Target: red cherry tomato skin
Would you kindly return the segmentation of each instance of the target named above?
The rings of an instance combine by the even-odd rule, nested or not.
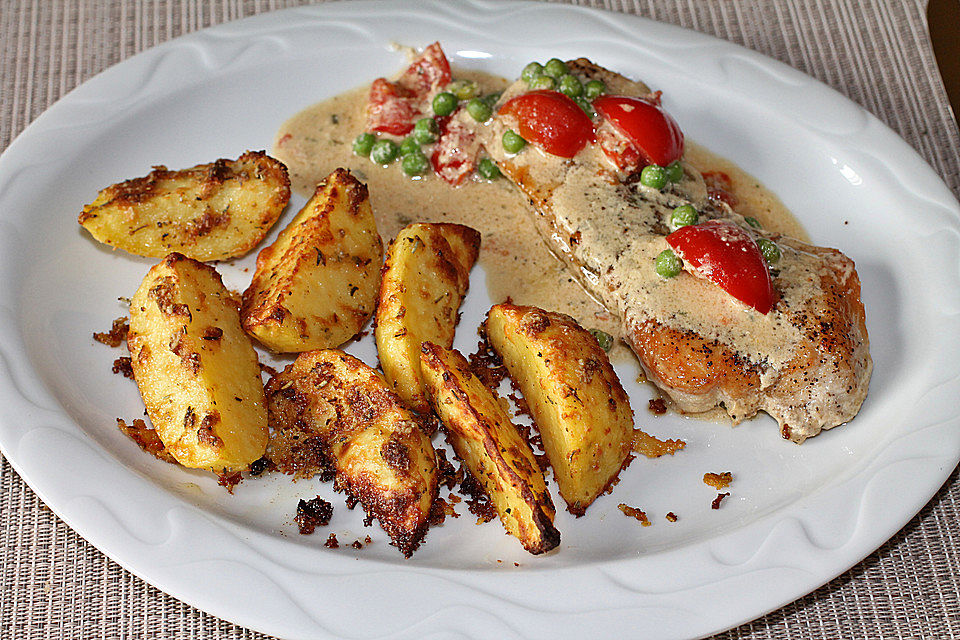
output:
[[[711,220],[699,224],[680,228],[666,237],[667,242],[686,264],[692,267],[696,274],[716,284],[732,296],[763,314],[767,314],[773,307],[775,299],[771,278],[765,261],[755,241],[742,229],[729,221]]]
[[[683,155],[684,139],[682,131],[674,119],[656,104],[634,97],[611,95],[602,95],[593,101],[593,107],[604,119],[608,121],[631,141],[648,163],[666,166],[677,160]]]
[[[596,139],[592,121],[574,101],[560,92],[548,90],[536,90],[514,97],[500,108],[499,113],[514,116],[518,121],[518,133],[526,140],[535,144],[548,153],[567,158],[572,158],[588,143]]]

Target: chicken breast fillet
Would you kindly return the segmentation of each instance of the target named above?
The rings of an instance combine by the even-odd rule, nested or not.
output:
[[[622,337],[636,354],[649,379],[686,412],[700,412],[722,405],[735,424],[763,410],[778,420],[782,436],[797,443],[855,417],[866,395],[872,367],[858,276],[853,262],[839,251],[815,246],[771,232],[754,229],[724,202],[710,198],[702,174],[684,161],[684,178],[660,190],[641,185],[636,175],[623,175],[594,142],[570,159],[553,156],[531,145],[518,154],[507,154],[500,141],[505,130],[518,128],[514,116],[499,114],[484,125],[471,124],[486,150],[505,175],[530,198],[532,219],[546,242],[591,293],[622,320]],[[668,247],[669,221],[674,207],[689,203],[697,208],[701,222],[711,219],[731,220],[754,237],[774,240],[783,254],[770,273],[777,300],[773,309],[765,315],[739,302],[716,285],[687,271],[666,280],[654,271],[655,256]],[[609,93],[656,99],[646,86],[580,59],[567,64],[582,79],[603,79]],[[520,80],[503,93],[498,106],[528,89]]]

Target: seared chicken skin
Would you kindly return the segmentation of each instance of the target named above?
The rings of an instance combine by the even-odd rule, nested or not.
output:
[[[797,443],[855,417],[866,395],[872,366],[859,281],[853,262],[837,250],[819,247],[753,227],[722,200],[710,197],[702,174],[681,159],[683,177],[658,189],[640,183],[638,173],[619,169],[601,147],[611,148],[609,125],[595,117],[596,137],[570,158],[550,154],[532,143],[517,153],[507,153],[501,140],[505,130],[519,130],[518,116],[502,106],[530,89],[522,79],[503,92],[490,121],[480,125],[461,114],[503,173],[530,198],[532,219],[546,242],[590,293],[621,318],[624,339],[636,354],[648,377],[685,412],[700,412],[722,405],[735,424],[763,410],[778,420],[782,436]],[[692,204],[699,213],[699,221],[724,220],[733,223],[754,240],[765,238],[778,246],[781,256],[768,268],[773,290],[773,308],[765,314],[737,299],[699,273],[687,268],[674,277],[664,278],[655,270],[656,257],[669,247],[666,237],[675,230],[670,217],[676,206]],[[608,93],[659,101],[647,87],[580,59],[567,64],[581,80],[602,79]]]

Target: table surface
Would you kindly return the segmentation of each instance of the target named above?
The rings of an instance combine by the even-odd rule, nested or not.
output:
[[[940,80],[928,37],[923,0],[598,0],[577,3],[640,15],[718,36],[782,61],[826,83],[876,115],[920,152],[956,195],[960,193],[960,136]],[[191,607],[141,581],[99,552],[48,510],[5,460],[0,461],[0,638],[267,638]],[[0,0],[0,151],[49,105],[86,79],[133,54],[177,36],[218,23],[303,3],[296,0],[70,0]],[[960,486],[956,470],[930,503],[892,539],[854,568],[792,604],[717,637],[725,640],[835,638],[960,638]]]

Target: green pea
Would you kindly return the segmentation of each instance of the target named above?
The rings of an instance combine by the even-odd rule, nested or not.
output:
[[[536,78],[544,74],[544,68],[539,62],[534,61],[527,64],[522,71],[521,78],[528,83],[531,83]]]
[[[583,110],[586,115],[592,119],[598,115],[589,101],[584,98],[585,97],[580,96],[580,97],[573,98],[574,102]]]
[[[411,135],[419,144],[428,144],[436,141],[439,135],[439,127],[435,119],[427,117],[419,119],[415,124],[413,131]]]
[[[592,100],[600,96],[606,89],[605,82],[598,80],[589,80],[584,87],[584,95],[588,100]]]
[[[492,106],[480,98],[472,98],[466,105],[466,110],[473,119],[479,122],[484,122],[492,116]]]
[[[680,181],[684,176],[684,170],[679,161],[675,161],[666,167],[666,177],[669,182],[676,183]]]
[[[420,176],[427,172],[430,163],[426,157],[419,149],[404,156],[401,165],[403,172],[409,176]]]
[[[590,329],[589,331],[597,340],[602,349],[608,353],[613,346],[614,342],[613,336],[599,329]]]
[[[509,128],[504,133],[502,137],[502,144],[505,151],[509,153],[517,153],[523,149],[526,144],[526,140]]]
[[[432,102],[432,109],[436,116],[446,116],[451,114],[456,108],[458,103],[458,99],[453,93],[447,92],[441,92],[436,95]]]
[[[370,158],[374,163],[384,165],[389,164],[395,160],[398,154],[398,146],[392,140],[386,139],[381,139],[374,143],[370,152]]]
[[[578,78],[570,74],[562,76],[559,80],[559,90],[566,95],[572,98],[578,97],[582,95],[584,90],[582,84]]]
[[[659,253],[655,261],[655,270],[657,274],[664,278],[670,278],[674,277],[680,273],[682,269],[682,263],[678,256],[669,248]]]
[[[761,224],[755,217],[745,216],[745,222],[752,227],[756,229],[762,228]]]
[[[551,90],[556,87],[556,83],[555,79],[549,76],[544,75],[534,78],[529,84],[530,90]]]
[[[480,176],[487,180],[493,180],[499,178],[501,175],[499,168],[490,158],[484,157],[478,162],[477,171]]]
[[[489,94],[485,95],[481,98],[484,102],[492,107],[500,98],[503,92],[494,92]]]
[[[452,93],[460,100],[466,100],[475,97],[479,94],[479,86],[475,81],[465,80],[455,80],[447,87],[448,91]]]
[[[553,78],[558,79],[569,72],[565,63],[557,58],[551,58],[544,66],[543,70],[544,74]]]
[[[368,156],[371,152],[372,147],[376,141],[376,137],[371,133],[365,132],[356,137],[353,143],[353,151],[356,155],[363,156]]]
[[[774,265],[781,259],[781,251],[777,244],[770,240],[765,238],[761,238],[757,240],[760,251],[768,265]]]
[[[695,207],[689,204],[685,204],[679,206],[674,209],[671,218],[671,224],[676,228],[697,224],[698,220],[698,213]]]
[[[662,189],[666,184],[666,173],[663,167],[655,164],[651,164],[642,169],[640,177],[640,181],[642,185],[656,189]]]
[[[411,135],[404,139],[399,146],[398,152],[401,157],[404,157],[411,153],[420,151],[420,143]]]

